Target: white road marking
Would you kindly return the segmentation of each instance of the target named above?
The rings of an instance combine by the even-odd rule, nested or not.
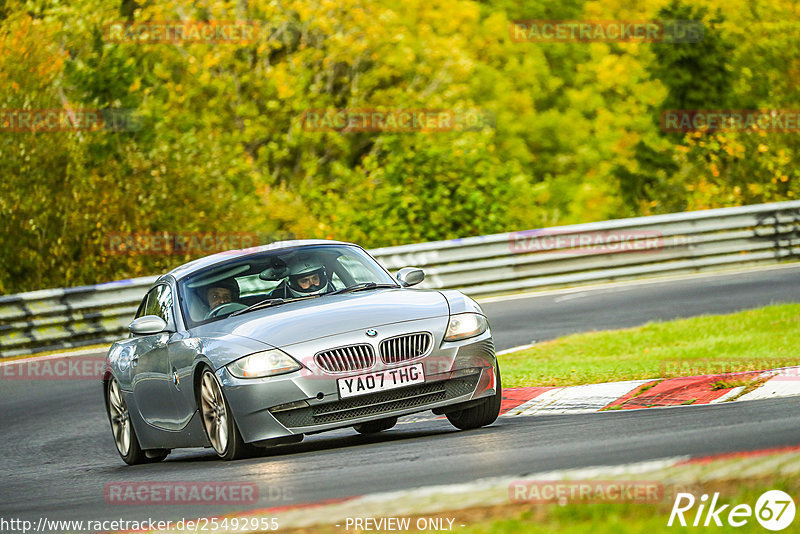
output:
[[[582,298],[589,296],[588,292],[582,290],[582,292],[560,296],[554,298],[554,302],[557,303]]]
[[[744,390],[744,386],[740,386],[732,389],[720,397],[709,402],[709,404],[721,403],[726,401],[731,398],[735,397]]]
[[[531,348],[536,345],[536,341],[532,340],[531,344],[522,345],[514,347],[497,352],[496,351],[496,356],[499,356]]]
[[[608,466],[598,466],[541,472],[524,476],[529,480],[588,480],[603,477],[612,477],[628,475],[635,475],[669,468],[681,462],[689,460],[692,456],[686,455],[670,457],[628,464]]]
[[[745,400],[751,400],[800,395],[800,377],[796,376],[787,376],[780,374],[775,376],[758,388],[740,397],[736,401]]]
[[[552,397],[565,388],[554,388],[554,389],[546,391],[534,398],[523,403],[504,414],[500,417],[509,417],[521,415],[527,415],[527,410],[547,402]]]
[[[524,416],[553,414],[576,413],[588,413],[595,412],[651,380],[636,380],[629,381],[582,385],[560,388],[549,390],[513,410],[509,414]]]
[[[430,412],[423,412],[421,413],[398,417],[398,424],[403,424],[423,422],[447,418],[443,415],[437,415]]]

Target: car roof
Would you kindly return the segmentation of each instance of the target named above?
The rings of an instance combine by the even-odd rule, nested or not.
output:
[[[336,245],[359,246],[352,243],[332,240],[307,239],[305,240],[299,240],[281,241],[250,248],[225,251],[201,258],[192,261],[175,268],[159,278],[159,280],[172,275],[177,281],[209,266],[236,258],[240,258],[260,253],[266,251],[276,251],[280,250],[306,246],[321,245]]]

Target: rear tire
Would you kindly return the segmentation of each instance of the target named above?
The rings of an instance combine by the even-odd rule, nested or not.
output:
[[[373,434],[390,429],[396,425],[398,419],[396,416],[384,419],[358,424],[353,427],[357,432],[363,434]]]
[[[446,417],[452,425],[461,430],[474,429],[492,424],[497,418],[499,414],[502,400],[502,389],[500,372],[498,366],[495,371],[496,381],[496,394],[491,397],[486,398],[485,401],[473,407],[462,410],[456,412],[446,413]]]
[[[202,418],[207,437],[213,448],[219,457],[229,461],[248,457],[254,454],[255,449],[252,445],[245,443],[238,429],[229,406],[223,394],[216,376],[210,369],[205,368],[200,381],[198,396]]]
[[[107,414],[117,450],[124,462],[130,465],[161,462],[171,452],[166,449],[155,449],[146,451],[142,450],[131,421],[129,411],[116,379],[112,377],[107,383],[106,396]]]

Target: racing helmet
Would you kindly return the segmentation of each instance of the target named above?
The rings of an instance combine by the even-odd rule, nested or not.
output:
[[[310,258],[301,258],[290,266],[288,280],[288,287],[293,296],[300,297],[323,293],[328,290],[328,279],[326,270],[323,264]],[[302,286],[299,281],[303,281]]]

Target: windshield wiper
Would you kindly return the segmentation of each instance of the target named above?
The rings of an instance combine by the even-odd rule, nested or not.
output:
[[[398,288],[399,286],[392,284],[380,284],[373,282],[365,282],[337,290],[326,294],[331,295],[346,293],[363,290],[369,289],[384,288]]]
[[[228,317],[232,317],[251,311],[258,309],[262,309],[287,303],[322,296],[320,295],[309,295],[309,296],[290,299],[278,298],[269,298],[256,303],[248,307],[229,314]]]

